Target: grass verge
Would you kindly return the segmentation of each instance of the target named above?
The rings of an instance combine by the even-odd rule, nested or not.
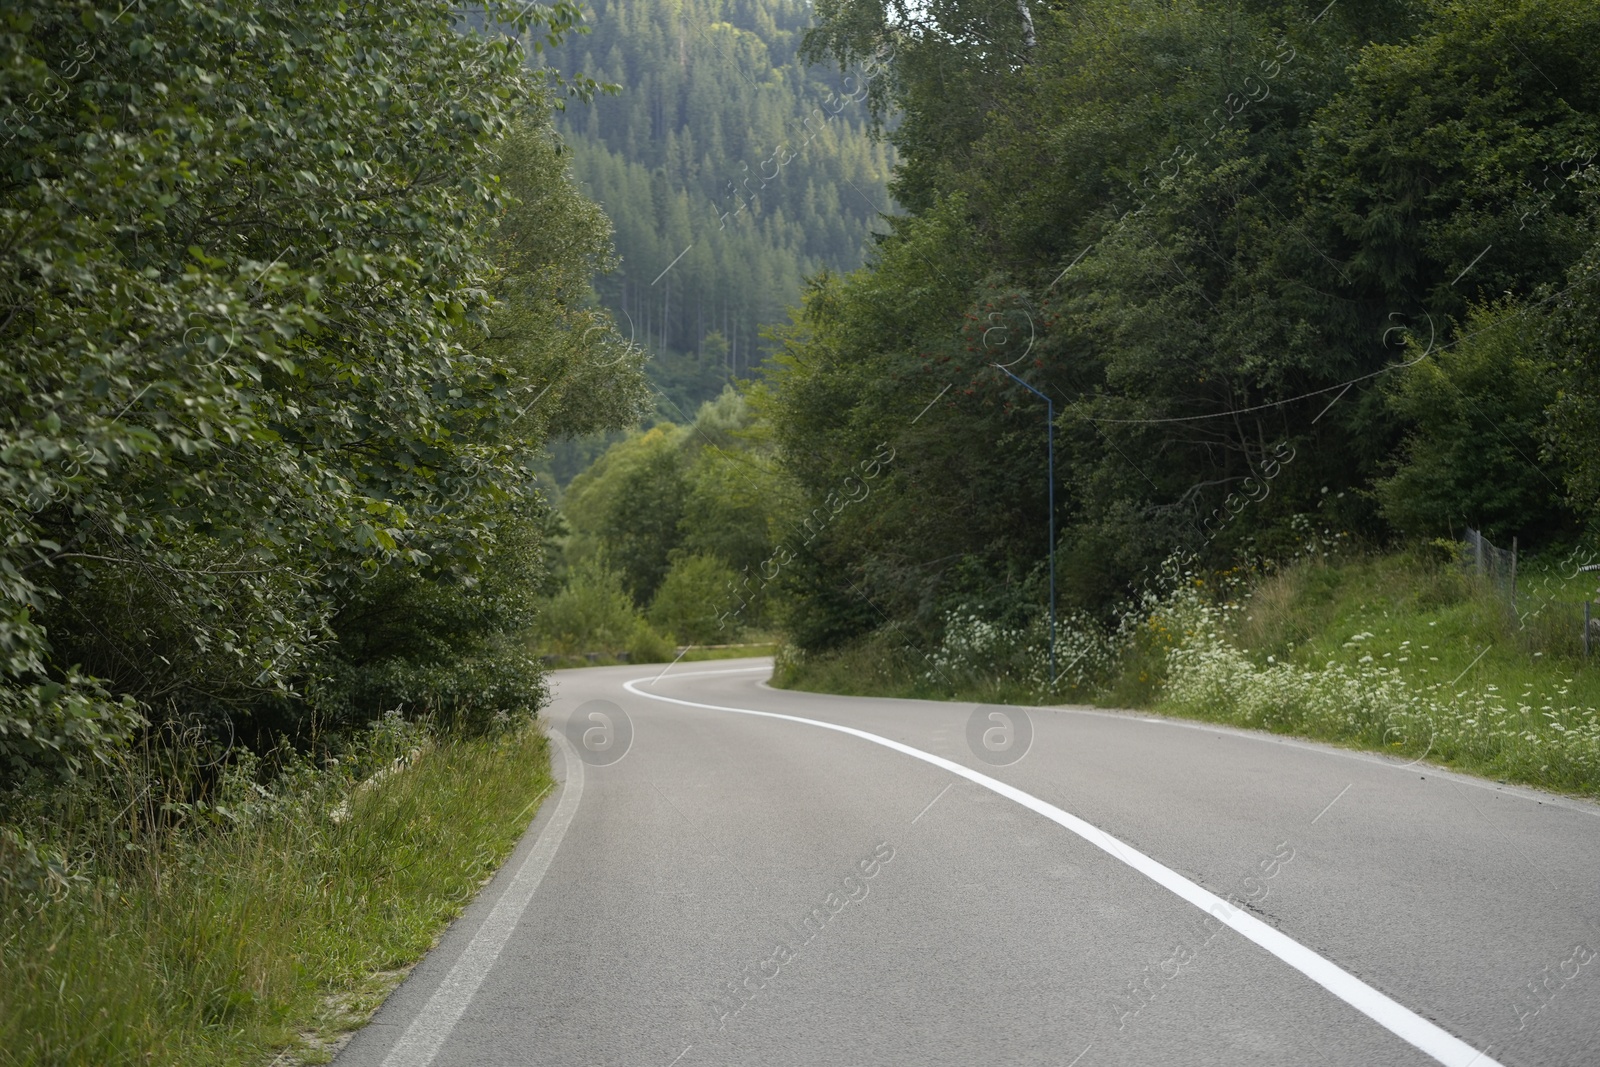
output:
[[[598,653],[592,660],[586,655],[571,656],[547,655],[544,661],[552,670],[594,666],[613,666],[625,663],[639,664],[706,661],[766,656],[773,656],[780,644],[775,640],[727,646],[703,647],[692,646],[680,656],[675,649],[668,648],[659,653],[648,656],[631,656],[626,661],[608,653]]]
[[[1455,565],[1410,553],[1355,558],[1336,565],[1299,564],[1260,581],[1246,595],[1196,610],[1152,617],[1152,624],[1164,626],[1173,646],[1153,708],[1190,717],[1298,735],[1427,761],[1483,776],[1581,795],[1600,797],[1600,673],[1582,654],[1582,599],[1596,596],[1590,575],[1564,577],[1554,568],[1532,570],[1515,611],[1504,594]]]
[[[0,1065],[237,1065],[331,1060],[333,1034],[361,1024],[507,856],[551,785],[547,738],[534,726],[493,739],[447,740],[421,750],[408,767],[365,789],[331,788],[332,775],[312,773],[258,816],[191,832],[141,852],[109,874],[46,899],[0,889],[5,931],[0,950]]]
[[[1138,708],[1304,737],[1436,763],[1481,776],[1600,798],[1600,648],[1592,661],[1582,651],[1582,600],[1599,597],[1594,574],[1565,573],[1556,561],[1530,566],[1521,577],[1515,610],[1503,594],[1448,559],[1426,550],[1298,563],[1249,582],[1196,579],[1193,585],[1155,605],[1116,639],[1114,665],[1078,699],[1108,707]],[[941,656],[946,667],[930,672],[925,659],[870,641],[819,657],[779,649],[774,685],[825,692],[993,703],[1042,703],[1037,687],[1016,680],[1015,664]]]
[[[1039,704],[1038,690],[1006,673],[975,665],[971,668],[932,672],[900,646],[871,639],[820,655],[802,655],[788,645],[778,647],[772,684],[776,687],[843,695],[1009,704]]]

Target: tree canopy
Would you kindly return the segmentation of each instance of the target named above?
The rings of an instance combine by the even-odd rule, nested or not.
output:
[[[1001,364],[1053,399],[1062,609],[1108,610],[1173,550],[1196,551],[1216,564],[1288,546],[1303,518],[1375,543],[1399,534],[1440,536],[1468,525],[1544,545],[1571,538],[1595,520],[1593,289],[1595,149],[1600,143],[1600,62],[1586,43],[1600,27],[1600,9],[1578,0],[1176,4],[954,0],[913,7],[876,0],[821,0],[805,52],[848,64],[873,53],[894,56],[872,96],[899,156],[891,191],[906,210],[860,272],[816,279],[784,338],[765,402],[785,466],[817,503],[878,440],[892,441],[898,457],[870,512],[829,527],[806,574],[797,634],[815,648],[894,623],[931,631],[960,604],[996,615],[1042,612],[1047,533],[1045,404],[998,368]]]
[[[107,3],[21,0],[0,16],[0,341],[7,353],[0,376],[0,600],[0,751],[12,775],[28,767],[69,769],[151,721],[193,722],[216,736],[373,713],[379,704],[472,715],[531,709],[543,689],[535,666],[513,660],[507,682],[485,694],[451,679],[518,622],[514,606],[542,571],[535,464],[548,437],[627,425],[642,411],[641,358],[590,299],[589,278],[610,256],[605,219],[573,189],[549,122],[559,89],[523,65],[524,45],[513,37],[459,32],[453,6],[432,0],[354,6],[331,2]],[[579,10],[563,0],[552,6],[488,5],[491,22],[553,43],[578,24]]]

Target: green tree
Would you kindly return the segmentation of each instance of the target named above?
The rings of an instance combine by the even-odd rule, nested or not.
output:
[[[619,575],[598,561],[575,567],[564,586],[542,603],[534,632],[542,646],[567,655],[577,655],[592,652],[632,652],[642,660],[659,658],[661,651],[671,652],[666,642],[651,630],[623,585]]]
[[[516,124],[496,150],[496,165],[510,199],[494,235],[496,305],[470,344],[502,366],[506,384],[503,413],[479,429],[479,448],[522,449],[541,441],[619,429],[636,421],[649,406],[641,350],[618,337],[608,316],[592,306],[591,275],[612,265],[608,222],[598,206],[578,194],[546,116],[536,114]],[[482,726],[499,714],[537,707],[545,698],[542,673],[525,642],[549,584],[547,508],[542,495],[524,486],[489,503],[495,536],[475,569],[426,567],[384,574],[356,588],[330,622],[337,640],[325,660],[316,714],[364,722],[397,705],[428,711],[443,721]],[[607,648],[629,647],[633,629],[620,637],[602,628]]]
[[[679,525],[683,552],[715,557],[736,572],[753,572],[771,552],[777,519],[782,514],[787,488],[772,459],[766,425],[758,422],[754,410],[744,397],[729,387],[716,399],[702,404],[683,446],[687,454],[686,503]]]
[[[547,293],[494,243],[496,221],[514,207],[499,154],[517,121],[540,127],[550,91],[511,38],[458,33],[451,5],[425,0],[353,8],[333,2],[158,5],[24,0],[7,8],[0,30],[0,220],[9,236],[0,251],[0,445],[1,597],[0,753],[18,767],[71,767],[137,728],[139,714],[226,726],[256,709],[300,708],[341,653],[331,647],[351,606],[378,601],[425,613],[484,577],[499,553],[518,569],[536,566],[518,530],[534,509],[532,466],[544,433],[633,417],[638,377],[604,320],[582,309],[583,292]],[[528,13],[495,2],[491,18],[551,43],[576,24],[579,9],[563,2]],[[540,352],[491,342],[496,314],[541,316],[561,337]],[[555,412],[518,424],[514,411],[534,364],[556,388]],[[573,247],[542,252],[557,276],[579,279],[593,265],[594,233]],[[555,234],[593,231],[593,214],[573,224],[547,218]],[[418,649],[426,624],[395,645]],[[547,168],[528,187],[563,179]]]
[[[1507,303],[1475,309],[1456,345],[1426,356],[1390,380],[1389,401],[1411,428],[1396,472],[1375,485],[1386,516],[1403,532],[1420,536],[1448,536],[1470,525],[1502,544],[1516,534],[1524,545],[1545,543],[1570,531],[1571,514],[1564,505],[1563,471],[1541,455],[1548,410],[1556,399],[1556,381],[1543,340],[1528,328],[1526,307]]]
[[[1014,4],[968,0],[911,9],[874,0],[828,0],[806,49],[848,64],[892,46],[891,70],[874,87],[901,163],[891,190],[905,207],[860,273],[815,282],[784,339],[768,409],[783,462],[815,510],[878,440],[892,444],[897,458],[869,508],[829,527],[792,571],[795,634],[812,648],[885,626],[931,637],[949,609],[982,602],[989,613],[1045,610],[1036,576],[1048,549],[1041,401],[994,367],[1002,363],[1053,399],[1057,416],[1056,514],[1068,607],[1109,609],[1174,548],[1200,550],[1216,565],[1286,538],[1296,514],[1310,512],[1377,541],[1393,534],[1372,493],[1378,478],[1425,477],[1444,509],[1548,533],[1562,523],[1541,474],[1504,468],[1544,435],[1540,360],[1480,349],[1438,366],[1506,419],[1516,442],[1476,470],[1443,444],[1449,405],[1392,403],[1384,382],[1422,352],[1468,342],[1468,309],[1504,298],[1530,310],[1552,295],[1594,236],[1571,176],[1599,137],[1594,5],[1568,0],[1338,4],[1315,13],[1279,3],[1125,5],[1095,0],[1033,8],[1031,46]],[[1509,363],[1519,381],[1492,399],[1470,369],[1478,358]],[[1576,396],[1584,373],[1568,347],[1562,397]],[[1480,474],[1506,474],[1493,494],[1467,492]],[[1573,420],[1559,447],[1570,457],[1581,434]],[[1392,463],[1406,440],[1410,466]]]
[[[563,502],[563,510],[574,531],[567,555],[575,564],[598,559],[616,570],[637,606],[647,606],[670,566],[669,555],[680,543],[678,524],[684,508],[684,466],[679,446],[684,432],[671,424],[662,424],[611,447],[591,469],[574,479]]]
[[[717,623],[721,604],[735,576],[733,569],[714,555],[692,554],[679,556],[666,574],[650,605],[649,620],[658,628],[686,644],[708,644],[732,636]]]
[[[1568,500],[1592,536],[1600,532],[1600,386],[1600,284],[1600,239],[1596,239],[1579,259],[1571,265],[1561,287],[1550,297],[1547,311],[1529,307],[1525,330],[1547,332],[1546,350],[1556,372],[1556,387],[1547,434],[1551,452],[1566,467]],[[1600,184],[1593,169],[1580,172],[1590,219],[1595,223],[1592,231],[1600,235]]]

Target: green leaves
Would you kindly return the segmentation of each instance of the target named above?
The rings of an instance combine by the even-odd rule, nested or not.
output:
[[[1561,488],[1592,517],[1596,487],[1591,267],[1596,215],[1585,207],[1600,139],[1600,67],[1592,46],[1600,10],[1583,0],[1316,5],[1082,2],[1031,9],[1038,40],[1023,59],[1007,55],[1019,18],[1005,2],[961,0],[913,10],[877,0],[819,0],[811,54],[847,63],[893,41],[884,99],[898,107],[896,197],[905,208],[863,272],[814,285],[785,340],[770,407],[786,466],[819,506],[863,441],[890,440],[898,452],[894,473],[874,495],[871,526],[831,528],[805,569],[800,628],[824,643],[893,621],[934,632],[944,609],[982,601],[1045,608],[1036,579],[1048,555],[1044,447],[1036,403],[988,366],[1027,351],[1017,371],[1054,400],[1060,606],[1108,610],[1174,549],[1204,549],[1219,567],[1240,555],[1292,550],[1297,512],[1369,540],[1470,521],[1551,541],[1571,533]],[[1230,501],[1258,500],[1216,538],[1199,521]],[[1268,488],[1257,474],[1281,444],[1302,457]]]
[[[505,41],[453,31],[454,7],[430,0],[352,7],[333,1],[141,5],[23,0],[0,30],[0,339],[0,593],[7,655],[0,683],[0,759],[67,766],[126,735],[136,711],[217,724],[273,698],[294,702],[327,655],[331,623],[374,575],[397,571],[438,581],[483,570],[507,540],[506,525],[538,511],[529,470],[551,421],[506,432],[505,397],[539,365],[486,342],[482,327],[507,307],[502,281],[516,271],[492,239],[499,219],[515,209],[500,150],[516,125],[547,139],[543,82]],[[577,209],[580,246],[548,260],[581,294],[593,259],[605,257],[605,230],[556,166],[531,167],[518,188],[561,188],[523,227],[571,226],[561,213]],[[562,2],[537,12],[491,3],[492,18],[557,38],[575,24],[578,8]],[[589,387],[602,425],[633,406],[600,395],[639,388],[623,366],[568,392],[574,410]],[[553,324],[566,314],[537,277],[510,301]],[[594,358],[594,344],[576,344],[572,356]]]
[[[1571,524],[1560,487],[1565,471],[1541,455],[1547,411],[1556,399],[1557,380],[1540,336],[1551,326],[1541,315],[1533,318],[1540,330],[1527,329],[1530,309],[1508,302],[1474,309],[1455,344],[1419,360],[1422,349],[1414,349],[1413,364],[1386,383],[1386,400],[1412,428],[1393,474],[1377,481],[1375,489],[1389,519],[1398,529],[1418,537],[1447,536],[1467,525],[1500,542],[1520,535],[1523,544],[1544,544]]]

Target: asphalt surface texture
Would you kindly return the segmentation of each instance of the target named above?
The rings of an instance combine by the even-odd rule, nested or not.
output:
[[[1370,754],[1140,713],[829,696],[767,688],[770,659],[557,671],[548,722],[559,782],[505,867],[336,1060],[338,1067],[1021,1065],[1600,1065],[1600,806]]]

